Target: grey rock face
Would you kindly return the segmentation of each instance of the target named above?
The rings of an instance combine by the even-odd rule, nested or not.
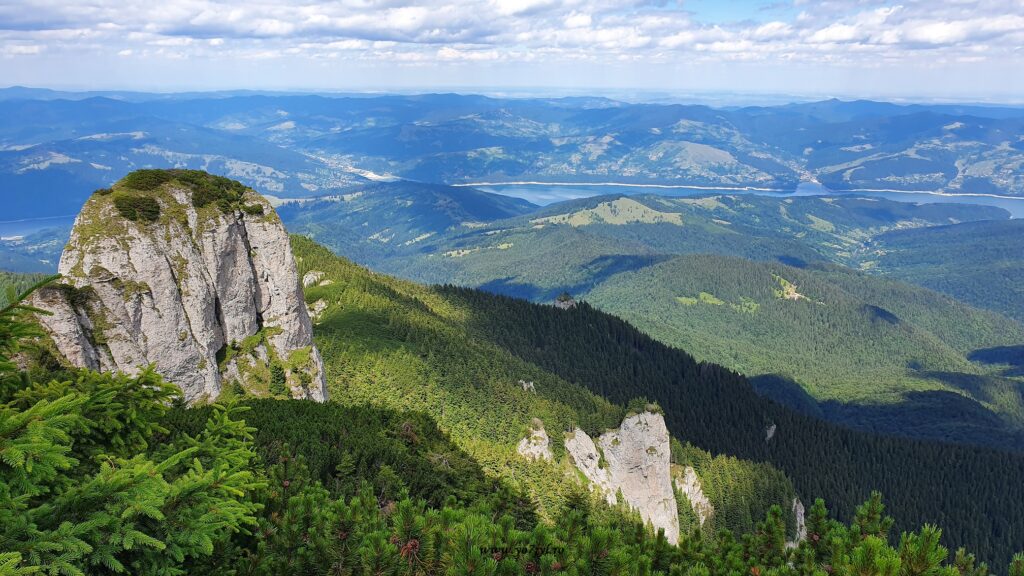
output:
[[[519,442],[517,448],[517,452],[524,457],[533,460],[551,460],[553,456],[550,446],[550,439],[542,425],[540,428],[531,430],[530,434]]]
[[[676,486],[687,498],[693,511],[697,517],[700,526],[704,525],[706,521],[712,517],[714,513],[714,507],[703,491],[701,482],[695,470],[692,466],[686,466],[682,476],[676,479]]]
[[[642,517],[656,528],[664,529],[666,537],[673,544],[678,542],[679,534],[678,513],[670,470],[670,437],[663,417],[659,414],[644,412],[626,418],[619,429],[606,432],[599,437],[597,445],[583,430],[576,429],[565,441],[566,449],[576,466],[592,483],[595,489],[602,491],[609,503],[615,503],[620,492],[625,503],[639,511]]]
[[[39,291],[31,303],[54,314],[39,318],[64,357],[73,365],[134,374],[151,363],[162,376],[181,387],[188,402],[217,397],[226,381],[237,378],[244,387],[267,387],[272,362],[282,367],[293,396],[323,401],[327,398],[322,360],[312,341],[312,330],[287,235],[277,215],[263,198],[248,190],[242,198],[248,207],[260,205],[263,211],[221,210],[215,204],[196,208],[187,187],[172,182],[149,194],[158,200],[162,212],[157,222],[131,221],[123,218],[108,195],[93,195],[80,212],[58,267],[64,284]]]
[[[794,498],[792,504],[792,510],[795,521],[795,535],[794,540],[787,542],[787,548],[794,548],[807,538],[807,532],[804,506],[798,498]]]
[[[610,482],[610,475],[606,465],[601,456],[595,443],[583,430],[576,428],[566,436],[565,443],[566,450],[575,465],[592,484],[592,488],[604,495],[609,504],[616,504],[616,493]]]

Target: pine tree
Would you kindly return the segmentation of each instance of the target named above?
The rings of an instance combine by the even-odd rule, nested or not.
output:
[[[158,422],[180,393],[149,370],[134,378],[78,370],[74,380],[32,384],[10,359],[23,337],[38,334],[25,315],[38,312],[24,305],[24,293],[0,310],[0,380],[4,381],[0,401],[0,542],[4,543],[3,569],[16,574],[30,566],[45,574],[143,573],[171,576],[184,573],[187,560],[212,555],[216,544],[254,522],[257,506],[245,497],[259,485],[252,471],[252,430],[235,418],[236,411],[215,406],[205,429],[197,438],[184,435],[158,446],[149,445],[153,437],[168,433]]]

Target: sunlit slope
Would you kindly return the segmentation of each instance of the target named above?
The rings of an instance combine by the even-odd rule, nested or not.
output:
[[[617,275],[585,296],[596,306],[627,319],[660,340],[695,354],[698,358],[720,363],[752,376],[770,375],[776,378],[764,381],[769,394],[798,401],[801,388],[818,402],[863,404],[867,406],[932,401],[938,397],[963,409],[965,414],[942,423],[949,429],[979,427],[977,440],[985,440],[984,434],[1020,428],[1024,420],[1019,381],[999,377],[993,370],[967,359],[976,350],[1024,342],[1024,327],[995,314],[976,309],[931,291],[833,266],[799,269],[775,263],[759,263],[728,257],[694,255],[679,257],[641,270]],[[923,422],[889,421],[887,431],[908,434]],[[783,386],[788,381],[800,386]]]

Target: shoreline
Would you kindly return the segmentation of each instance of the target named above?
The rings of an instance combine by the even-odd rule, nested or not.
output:
[[[671,189],[739,191],[769,192],[788,193],[789,189],[775,188],[765,188],[749,186],[743,187],[710,186],[674,184],[650,184],[603,182],[586,183],[570,182],[515,181],[513,182],[488,182],[454,183],[447,185],[455,187],[535,186],[582,187],[625,187]]]
[[[711,186],[675,184],[648,184],[609,182],[553,182],[531,181],[508,181],[504,182],[485,182],[453,183],[447,185],[455,187],[498,187],[503,186],[606,187],[647,188],[722,191],[739,191],[785,193],[796,194],[796,189],[767,188],[748,186]],[[900,194],[915,194],[954,198],[968,198],[977,197],[1024,201],[1024,196],[1011,196],[987,193],[974,193],[970,192],[956,193],[922,190],[874,189],[837,190],[825,189],[820,195],[885,193]]]

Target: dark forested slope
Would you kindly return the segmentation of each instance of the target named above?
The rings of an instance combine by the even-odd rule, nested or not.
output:
[[[843,517],[851,515],[856,504],[875,488],[890,496],[891,509],[901,528],[925,522],[945,525],[948,541],[981,551],[985,558],[997,558],[1024,541],[1024,507],[1024,457],[980,448],[900,439],[853,431],[789,410],[757,395],[744,377],[716,365],[696,362],[690,355],[655,341],[623,321],[582,304],[568,311],[451,286],[441,292],[466,304],[475,312],[470,316],[478,337],[492,339],[518,356],[617,402],[643,395],[663,406],[671,432],[681,439],[713,451],[772,463],[790,475],[800,493],[823,495]],[[774,425],[775,431],[768,440],[766,430]]]

